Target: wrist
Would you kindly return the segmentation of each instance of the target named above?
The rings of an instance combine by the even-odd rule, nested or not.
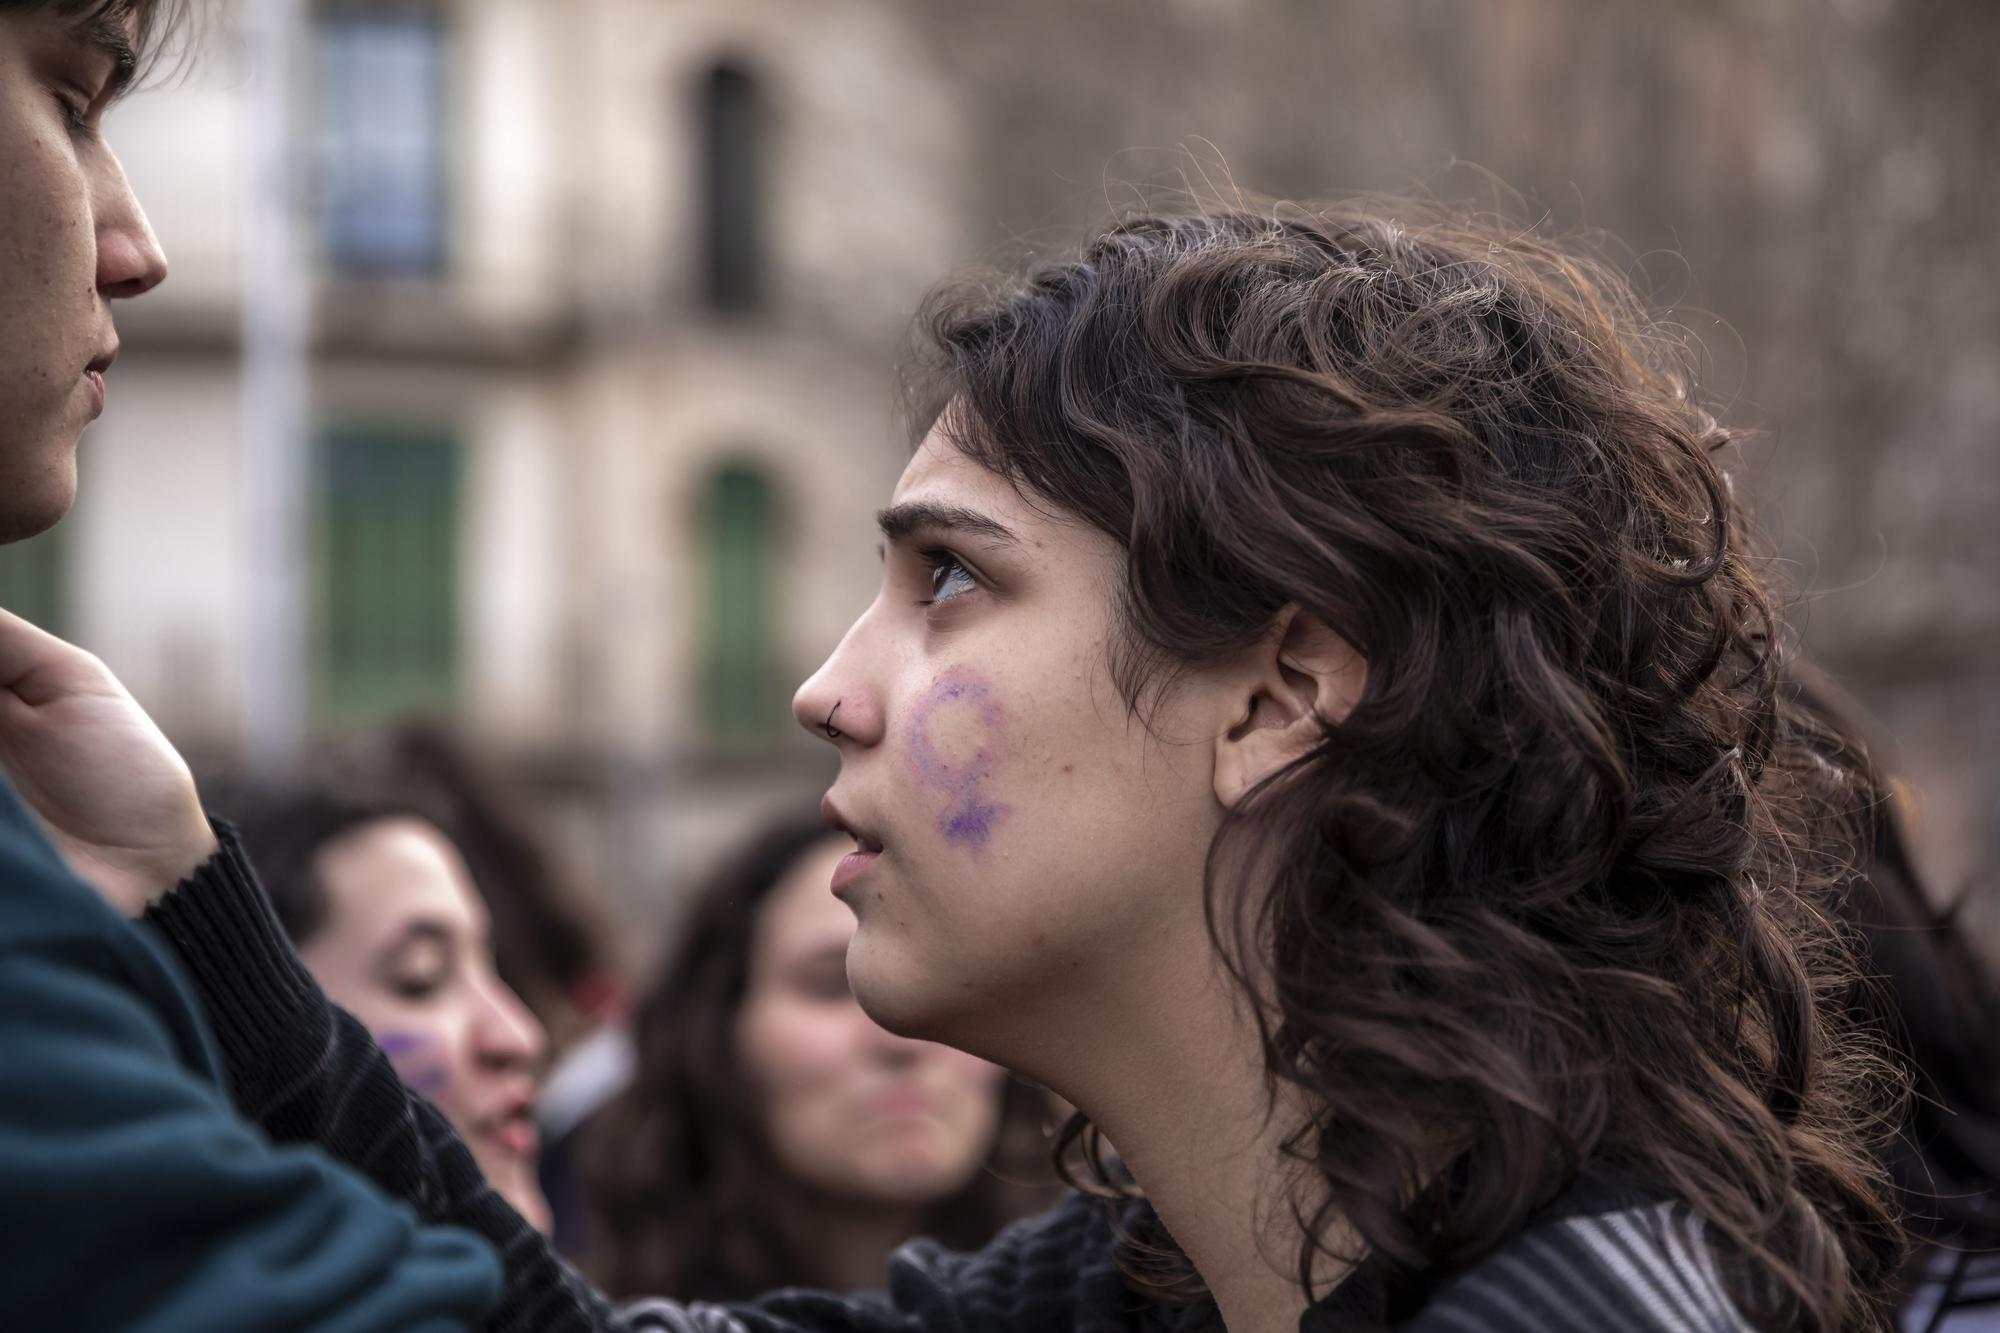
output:
[[[164,858],[153,881],[157,886],[147,897],[146,903],[140,905],[140,910],[189,880],[218,853],[220,846],[213,828],[204,814],[195,829],[191,829],[175,850]]]

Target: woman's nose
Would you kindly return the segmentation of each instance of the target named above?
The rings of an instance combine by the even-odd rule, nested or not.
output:
[[[532,1069],[540,1065],[546,1051],[547,1039],[545,1029],[513,991],[496,977],[490,983],[477,1033],[478,1058],[489,1066]]]
[[[109,299],[127,299],[147,293],[166,279],[168,266],[162,247],[115,157],[105,163],[94,193],[98,259],[96,286]]]
[[[821,668],[798,689],[793,700],[793,713],[798,723],[812,734],[841,746],[850,741],[866,747],[880,742],[882,731],[882,709],[874,691],[860,684],[854,673],[842,670],[842,650],[837,650]]]

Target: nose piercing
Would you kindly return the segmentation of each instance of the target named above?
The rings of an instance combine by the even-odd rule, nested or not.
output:
[[[843,734],[833,726],[833,718],[841,704],[838,699],[822,725],[825,732],[829,739],[837,739]]]

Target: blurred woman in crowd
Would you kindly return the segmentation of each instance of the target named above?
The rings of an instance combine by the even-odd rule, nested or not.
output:
[[[561,1253],[578,1254],[586,1224],[575,1158],[578,1126],[629,1079],[630,1052],[624,1023],[625,983],[605,959],[603,927],[563,866],[537,835],[538,823],[466,737],[436,722],[414,721],[365,738],[338,755],[341,773],[354,790],[385,793],[435,824],[459,850],[491,918],[492,954],[498,978],[524,1002],[549,1035],[550,1061],[537,1106],[542,1139],[538,1183],[548,1206],[548,1231]]]
[[[365,1024],[408,1087],[428,1097],[459,1131],[492,1187],[534,1226],[546,1230],[549,1212],[536,1179],[538,1140],[533,1110],[547,1042],[542,1025],[495,972],[489,915],[459,849],[436,825],[402,807],[354,802],[326,791],[246,797],[219,807],[236,822],[284,929],[329,998]]]
[[[882,1287],[891,1250],[917,1234],[935,1235],[966,1248],[983,1243],[1008,1219],[1049,1200],[1046,1158],[1039,1095],[984,1061],[943,1046],[893,1036],[868,1020],[848,989],[845,958],[854,916],[827,891],[833,868],[851,846],[813,815],[768,827],[724,866],[694,901],[679,946],[635,1012],[636,1071],[632,1084],[585,1128],[584,1182],[592,1219],[589,1266],[610,1294],[722,1300],[800,1284],[851,1292]]]
[[[388,793],[435,824],[458,849],[491,916],[492,950],[498,974],[536,1015],[559,1053],[618,1018],[623,1007],[623,985],[603,956],[601,926],[567,874],[536,833],[538,825],[480,753],[455,731],[436,723],[409,722],[374,736],[343,754],[343,773],[357,790]]]

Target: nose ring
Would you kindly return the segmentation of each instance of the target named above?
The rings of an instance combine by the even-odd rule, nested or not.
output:
[[[838,699],[822,725],[825,732],[829,739],[838,739],[843,734],[833,726],[833,718],[841,704]]]

